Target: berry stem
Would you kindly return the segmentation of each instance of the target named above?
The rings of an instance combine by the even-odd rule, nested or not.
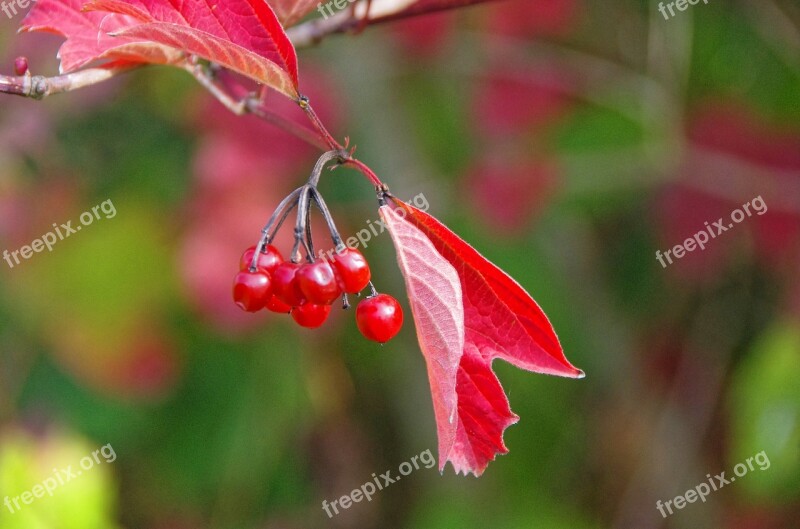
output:
[[[314,167],[308,180],[307,184],[314,187],[318,186],[321,174],[326,164],[336,159],[340,164],[349,158],[349,154],[344,149],[339,149],[326,152],[319,158]]]
[[[335,223],[328,207],[321,195],[316,188],[313,188],[312,193],[312,197],[319,208],[328,226],[330,234],[336,250],[339,251],[343,250],[345,246],[341,237],[335,225]]]
[[[272,240],[277,232],[283,224],[288,216],[297,204],[298,198],[303,188],[302,187],[295,190],[282,201],[276,209],[262,231],[262,235],[256,248],[251,265],[251,270],[255,270],[257,266],[258,256]]]
[[[310,213],[310,196],[314,187],[309,184],[305,184],[300,190],[300,194],[297,203],[297,217],[294,234],[295,238],[295,244],[292,253],[291,258],[293,262],[299,262],[300,258],[299,247],[302,243],[306,252],[307,260],[313,263],[313,252],[310,247],[310,243],[306,238]]]
[[[374,297],[378,295],[378,293],[374,286],[374,285],[371,280],[368,284],[369,287],[371,292],[369,296],[367,296],[367,299]]]

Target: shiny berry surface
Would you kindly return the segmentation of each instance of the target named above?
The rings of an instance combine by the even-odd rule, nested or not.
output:
[[[283,257],[278,249],[271,245],[267,245],[264,252],[260,252],[257,263],[257,268],[262,271],[272,274],[279,264],[284,262]],[[240,261],[240,271],[249,270],[252,263],[253,256],[256,250],[256,246],[251,246],[242,254]]]
[[[309,302],[323,305],[327,305],[331,304],[338,299],[342,292],[333,269],[329,263],[325,261],[318,261],[313,263],[308,263],[301,266],[296,275],[296,279],[303,294]]]
[[[254,272],[244,271],[239,273],[234,277],[233,292],[233,297],[236,304],[243,310],[249,312],[256,312],[264,308],[272,293],[272,281],[268,274],[261,272]]]
[[[357,249],[347,248],[340,253],[334,253],[332,260],[333,264],[339,283],[340,288],[346,293],[355,294],[363,290],[369,283],[371,276],[369,265],[363,255]]]
[[[274,293],[277,298],[286,304],[292,307],[300,306],[305,301],[305,297],[300,289],[296,278],[296,274],[300,267],[300,265],[290,262],[283,262],[275,268],[272,276],[274,287]]]
[[[320,327],[327,319],[331,310],[331,305],[322,305],[310,303],[306,303],[298,307],[292,308],[292,317],[300,326],[311,329]]]
[[[269,311],[274,313],[278,313],[289,314],[292,309],[292,307],[282,301],[276,296],[273,294],[266,303],[265,308]]]
[[[384,343],[392,339],[400,331],[403,321],[403,314],[401,306],[396,299],[386,294],[379,295],[362,300],[357,307],[356,320],[359,331],[368,339],[380,343]]]

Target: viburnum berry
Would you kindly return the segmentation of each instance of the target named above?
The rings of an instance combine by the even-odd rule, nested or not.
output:
[[[28,70],[28,61],[26,57],[21,57],[16,58],[14,62],[14,71],[17,76],[21,76],[26,74]]]
[[[281,264],[284,260],[279,250],[272,245],[267,245],[259,255],[256,265],[259,270],[272,274],[277,266]],[[256,246],[250,246],[243,254],[240,260],[240,270],[249,270],[251,265],[254,254],[256,250]]]
[[[367,339],[381,343],[385,343],[393,338],[400,331],[403,321],[403,314],[401,306],[395,298],[386,294],[379,294],[362,300],[359,304],[356,313],[356,321],[358,329]]]
[[[340,287],[345,293],[354,294],[361,292],[368,285],[371,278],[371,274],[369,266],[363,255],[356,249],[347,247],[343,251],[335,253],[332,258],[332,262],[338,278]]]
[[[292,307],[280,300],[277,296],[273,294],[266,303],[265,308],[269,311],[275,313],[279,313],[288,314],[292,311]]]
[[[275,296],[281,301],[292,307],[297,307],[303,304],[306,299],[299,286],[296,275],[301,266],[297,264],[289,261],[282,263],[275,268],[272,276]]]
[[[292,317],[300,326],[311,329],[320,327],[327,319],[331,310],[331,305],[323,305],[311,303],[304,303],[302,306],[292,308]]]
[[[342,291],[338,283],[332,267],[327,261],[321,260],[312,263],[307,263],[301,266],[296,275],[296,280],[303,294],[309,302],[324,305],[330,305],[341,295]]]
[[[233,293],[233,297],[236,304],[243,310],[249,312],[256,312],[264,308],[272,293],[272,281],[269,275],[263,272],[257,272],[241,271],[234,277]]]

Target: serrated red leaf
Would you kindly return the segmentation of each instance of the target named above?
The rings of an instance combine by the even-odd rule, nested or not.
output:
[[[296,51],[271,7],[264,0],[232,0],[216,3],[197,0],[174,2],[167,0],[97,0],[81,4],[80,0],[40,0],[25,20],[23,30],[44,30],[62,34],[68,38],[61,51],[62,61],[65,50],[71,52],[69,62],[61,65],[64,71],[69,71],[97,59],[122,56],[129,61],[153,62],[150,54],[136,55],[148,43],[161,49],[196,55],[220,64],[277,90],[292,98],[296,98],[298,79]],[[78,12],[79,5],[87,13]],[[68,18],[58,15],[68,12]]]
[[[398,261],[405,280],[420,347],[426,360],[438,433],[438,448],[440,454],[450,452],[456,439],[457,427],[455,420],[457,405],[456,387],[458,367],[464,347],[464,320],[462,294],[458,273],[438,252],[428,238],[421,231],[405,221],[391,208],[385,206],[380,208],[380,213],[393,239],[397,251]]]
[[[19,31],[38,31],[56,34],[67,38],[59,51],[60,69],[63,74],[76,70],[97,59],[112,59],[143,63],[171,64],[181,59],[181,52],[156,43],[109,37],[108,33],[120,30],[137,23],[136,19],[128,16],[96,12],[88,13],[81,11],[85,0],[38,0],[24,20]]]
[[[492,360],[499,358],[527,371],[581,379],[584,374],[567,360],[553,328],[543,311],[528,293],[514,280],[432,216],[396,199],[397,210],[392,215],[400,220],[387,226],[391,231],[400,227],[404,230],[414,229],[423,235],[441,257],[457,271],[461,288],[464,319],[464,348],[459,362],[456,386],[458,408],[455,440],[450,451],[439,451],[440,471],[449,460],[457,472],[481,474],[496,454],[508,452],[502,438],[504,430],[519,419],[510,409],[507,398],[491,367]],[[394,239],[399,253],[414,250],[402,247],[405,241]],[[450,432],[437,415],[438,430]],[[382,206],[382,215],[388,219],[391,206]],[[414,294],[409,288],[409,296],[413,298]],[[440,364],[447,360],[437,359]]]

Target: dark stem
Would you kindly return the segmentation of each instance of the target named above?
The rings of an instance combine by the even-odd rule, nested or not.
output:
[[[345,150],[340,149],[327,152],[319,158],[314,167],[307,183],[314,187],[318,186],[320,178],[326,164],[334,160],[338,160],[338,163],[342,163],[349,159],[349,155]]]
[[[313,263],[313,254],[311,254],[308,241],[305,239],[307,222],[309,217],[310,195],[314,188],[306,183],[301,189],[300,196],[297,205],[297,217],[294,234],[295,238],[295,243],[292,251],[291,258],[292,262],[298,263],[300,259],[299,247],[302,243],[307,255],[307,260]]]
[[[328,226],[329,231],[336,250],[337,251],[342,251],[345,246],[341,237],[335,225],[335,223],[328,207],[321,195],[316,188],[312,188],[312,197],[314,201],[318,206]]]
[[[282,201],[272,215],[268,222],[262,230],[262,235],[256,248],[251,265],[251,271],[254,272],[257,267],[257,262],[259,254],[263,252],[267,244],[269,244],[288,216],[295,207],[299,196],[304,187],[295,190]]]

